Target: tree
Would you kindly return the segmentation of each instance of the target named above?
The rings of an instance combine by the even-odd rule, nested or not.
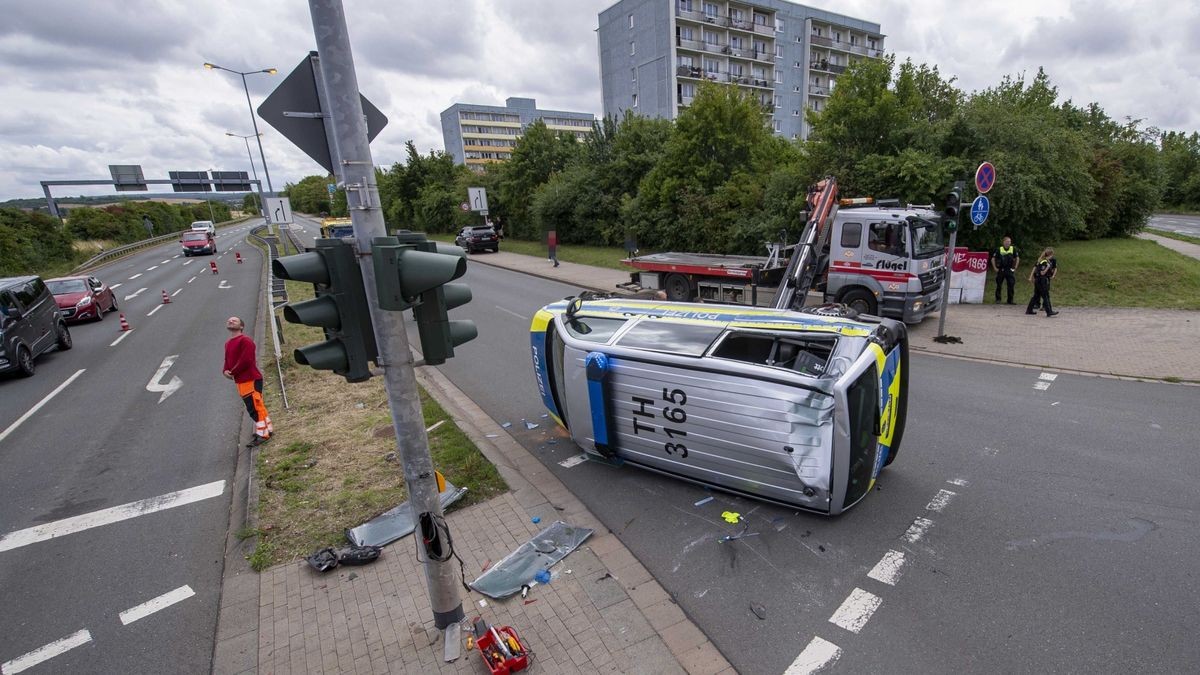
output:
[[[563,170],[580,151],[580,147],[573,135],[562,132],[553,132],[539,119],[527,127],[514,146],[511,159],[499,166],[497,170],[500,176],[500,195],[507,207],[506,233],[517,238],[534,239],[540,238],[541,234],[531,217],[530,206],[538,187],[550,180],[552,175]]]
[[[29,212],[14,208],[0,208],[0,276],[10,276],[42,273],[49,267],[73,262],[77,257],[74,251],[70,234],[53,218],[43,213]]]
[[[1164,205],[1177,209],[1195,210],[1200,209],[1200,134],[1193,132],[1189,135],[1179,132],[1165,132],[1160,137],[1160,153],[1162,164],[1162,200]]]

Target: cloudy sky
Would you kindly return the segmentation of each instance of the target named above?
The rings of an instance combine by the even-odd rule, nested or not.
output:
[[[254,75],[249,82],[255,108],[315,45],[307,2],[300,0],[210,0],[206,2],[6,0],[0,32],[0,199],[40,196],[39,180],[107,179],[109,164],[141,164],[147,178],[164,178],[169,170],[247,170],[245,144],[224,133],[252,134],[250,116],[238,76],[202,68],[206,60],[237,70],[278,67],[280,76]],[[1194,47],[1200,43],[1200,3],[1105,0],[1012,0],[1006,3],[966,3],[947,0],[892,2],[814,0],[805,4],[881,23],[888,49],[900,58],[935,64],[967,91],[993,86],[1005,74],[1032,74],[1043,65],[1064,97],[1080,103],[1098,101],[1111,117],[1139,119],[1167,130],[1200,131],[1200,68]],[[601,113],[596,37],[597,13],[613,0],[345,0],[361,91],[389,117],[389,124],[371,146],[376,164],[388,165],[402,158],[404,142],[412,138],[422,152],[442,148],[438,113],[456,101],[500,105],[507,96],[534,97],[540,107]],[[260,121],[267,163],[276,188],[322,169]],[[58,188],[55,195],[108,193],[104,189]]]

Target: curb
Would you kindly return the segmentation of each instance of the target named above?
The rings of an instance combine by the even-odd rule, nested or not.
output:
[[[589,548],[610,571],[682,668],[693,674],[732,673],[736,672],[721,652],[687,616],[674,600],[609,529],[602,523],[535,457],[434,367],[416,368],[417,381],[448,412],[459,427],[499,471],[519,504],[530,514],[547,519],[560,518],[596,531],[583,548]]]

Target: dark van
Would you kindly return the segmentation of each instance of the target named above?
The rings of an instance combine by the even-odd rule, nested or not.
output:
[[[0,278],[0,374],[14,371],[23,376],[31,376],[34,372],[34,361],[37,356],[55,346],[64,351],[72,348],[72,339],[55,299],[41,278],[34,276]]]

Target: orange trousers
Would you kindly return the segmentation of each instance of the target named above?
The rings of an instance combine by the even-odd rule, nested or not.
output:
[[[263,380],[259,380],[237,383],[238,392],[242,399],[249,415],[255,423],[255,435],[265,440],[270,437],[273,432],[273,426],[262,398]]]

